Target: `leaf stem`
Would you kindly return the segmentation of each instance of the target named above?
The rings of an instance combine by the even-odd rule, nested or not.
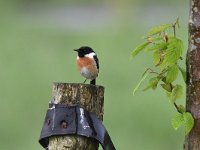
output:
[[[154,71],[153,69],[149,68],[148,69],[147,67],[146,72],[149,71],[151,71],[148,73],[153,73],[157,75],[161,75],[159,73]]]
[[[177,111],[178,112],[182,114],[182,113],[179,109],[178,105],[174,102],[174,105]]]
[[[176,22],[172,24],[174,35],[175,39],[176,37],[176,25],[177,25],[179,29],[179,18],[177,18]]]
[[[174,35],[175,38],[176,36],[176,23],[172,24]]]

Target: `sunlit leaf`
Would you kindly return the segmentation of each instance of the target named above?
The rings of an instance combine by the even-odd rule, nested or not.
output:
[[[178,111],[182,113],[185,112],[185,107],[182,105],[178,105]]]
[[[168,66],[174,65],[177,60],[175,53],[175,52],[172,48],[172,50],[169,51],[169,49],[166,53],[165,51],[165,55],[162,63],[161,66],[160,64],[161,68],[166,68]]]
[[[162,43],[157,43],[150,47],[145,50],[146,51],[159,50],[163,50],[167,48],[167,43],[165,42],[160,42]]]
[[[136,56],[136,55],[144,49],[149,45],[149,42],[146,42],[138,46],[134,49],[132,53],[132,57]]]
[[[172,126],[176,131],[182,124],[183,126],[184,122],[183,114],[179,113],[177,114],[175,114],[177,115],[173,117],[171,121]]]
[[[155,77],[154,77],[150,79],[148,85],[144,90],[145,91],[151,88],[154,90],[157,88],[157,85],[160,79],[161,78]]]
[[[166,91],[166,94],[169,99],[171,96],[171,92]]]
[[[179,69],[185,82],[186,82],[186,70],[179,66],[178,67]]]
[[[153,63],[156,67],[161,61],[161,58],[160,53],[162,52],[158,51],[155,51],[153,54]]]
[[[174,38],[170,38],[168,42],[168,45],[166,50],[164,59],[161,65],[162,68],[166,68],[165,67],[174,65],[181,56],[183,51],[183,43],[180,39]]]
[[[135,93],[139,88],[143,81],[147,78],[150,73],[149,72],[145,72],[145,73],[142,77],[138,84],[136,86],[133,91],[133,95],[135,95]]]
[[[190,132],[194,125],[194,119],[192,115],[190,114],[192,113],[186,112],[182,112],[184,113],[180,113],[176,115],[176,116],[172,118],[171,123],[173,128],[176,130],[181,126],[184,126],[185,133],[186,135]]]
[[[162,88],[166,90],[166,91],[171,93],[172,92],[172,88],[171,84],[165,83],[167,84],[161,84]]]
[[[148,33],[146,34],[149,36],[150,36],[161,33],[162,32],[168,28],[173,26],[170,24],[161,24],[163,25],[156,26],[150,29]]]
[[[172,90],[171,97],[170,98],[170,102],[173,103],[183,95],[183,87],[182,86],[177,84],[177,86],[176,84]]]
[[[192,115],[190,114],[192,113],[186,112],[184,114],[183,112],[184,125],[185,129],[185,133],[186,135],[190,132],[194,125],[194,119]]]
[[[176,81],[176,79],[178,75],[178,68],[176,64],[168,68],[167,76],[166,77],[166,82],[168,83],[172,83],[175,79]]]
[[[163,41],[163,38],[159,36],[158,37],[154,37],[150,36],[152,37],[144,37],[148,40],[146,41],[153,42],[157,42],[161,40]]]

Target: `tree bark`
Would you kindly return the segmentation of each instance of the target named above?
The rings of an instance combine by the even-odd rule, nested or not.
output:
[[[198,0],[190,0],[190,7],[189,28],[189,47],[187,53],[187,58],[186,62],[187,66],[187,80],[186,85],[187,83],[186,100],[186,109],[187,111],[192,113],[193,116],[195,121],[193,129],[191,131],[187,137],[186,136],[184,147],[185,150],[200,150],[200,1]]]
[[[74,106],[78,105],[91,112],[95,113],[100,120],[104,119],[103,118],[103,113],[104,93],[104,87],[100,86],[96,86],[87,84],[78,84],[58,83],[54,83],[53,88],[53,99],[54,103],[59,104],[63,104],[69,106]],[[60,136],[50,137],[49,140],[49,150],[98,150],[99,145],[97,141],[91,138],[84,137],[75,135],[68,135],[66,136]]]

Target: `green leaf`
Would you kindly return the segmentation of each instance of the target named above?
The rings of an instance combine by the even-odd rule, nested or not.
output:
[[[165,42],[160,42],[162,43],[157,43],[150,47],[145,50],[146,51],[159,50],[163,50],[167,48],[167,43]]]
[[[186,70],[182,68],[179,66],[178,67],[179,69],[185,82],[186,82]]]
[[[177,114],[175,114],[177,115],[173,117],[171,121],[172,126],[176,131],[182,124],[183,126],[184,122],[183,114],[179,113]]]
[[[156,66],[160,63],[161,59],[160,53],[162,52],[159,51],[155,51],[153,54],[153,64]]]
[[[182,113],[185,112],[185,107],[182,105],[178,105],[178,111]]]
[[[148,86],[142,91],[145,91],[151,88],[154,90],[157,88],[157,85],[160,79],[161,78],[155,77],[154,77],[150,79],[149,82]]]
[[[166,84],[161,84],[162,88],[166,90],[166,91],[171,93],[172,92],[172,88],[171,84],[165,83]]]
[[[194,125],[194,119],[192,115],[190,115],[192,114],[188,112],[184,112],[183,115],[184,122],[185,132],[186,135],[190,132]]]
[[[175,79],[176,81],[176,79],[178,75],[178,70],[179,70],[176,64],[170,67],[169,68],[167,73],[166,80],[167,83],[172,83]]]
[[[150,43],[162,40],[163,42],[163,38],[160,36],[158,37],[146,37],[144,38],[148,40],[146,41],[152,42]]]
[[[135,95],[135,93],[139,88],[143,81],[147,78],[150,73],[146,71],[145,74],[143,74],[142,78],[136,86],[133,91],[133,95]]]
[[[146,42],[138,46],[134,49],[132,53],[132,57],[136,56],[136,55],[144,49],[149,45],[149,42]]]
[[[169,99],[171,95],[171,92],[166,91],[166,94]]]
[[[173,26],[170,24],[161,24],[163,25],[156,26],[152,28],[148,31],[147,35],[150,36],[161,33],[162,32],[168,28]]]
[[[176,84],[172,90],[171,97],[170,98],[170,102],[173,103],[183,95],[183,87],[182,86],[177,84],[177,86]]]
[[[169,66],[174,65],[177,60],[175,53],[175,51],[173,50],[169,50],[171,51],[167,50],[169,51],[165,52],[165,54],[162,64],[160,66],[161,68],[165,68]]]
[[[171,123],[173,128],[176,130],[181,126],[184,126],[186,136],[189,132],[190,132],[194,125],[194,119],[192,115],[190,114],[192,113],[186,112],[182,112],[184,113],[180,113],[176,115],[176,116],[172,118]]]
[[[161,65],[161,68],[165,68],[165,67],[174,65],[181,56],[183,51],[183,43],[180,39],[174,38],[170,38],[168,42],[168,45],[166,50],[165,53],[164,59]]]

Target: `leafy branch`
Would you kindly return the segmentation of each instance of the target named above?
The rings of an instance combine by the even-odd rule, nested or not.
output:
[[[135,48],[132,53],[132,57],[134,57],[143,51],[147,52],[151,52],[153,53],[152,57],[155,70],[151,68],[147,68],[143,74],[142,78],[134,89],[133,94],[137,91],[144,80],[151,75],[152,76],[149,80],[148,85],[142,90],[145,91],[151,89],[155,90],[158,86],[159,83],[162,88],[166,93],[169,98],[170,103],[173,105],[178,113],[172,120],[172,126],[177,130],[181,125],[185,127],[185,134],[188,134],[193,127],[194,123],[194,120],[191,114],[185,110],[184,106],[180,105],[177,105],[176,101],[182,97],[183,93],[183,89],[182,85],[174,83],[178,77],[179,71],[182,75],[185,82],[186,80],[186,73],[184,69],[179,66],[179,61],[183,60],[182,59],[183,49],[183,43],[181,39],[177,38],[176,31],[179,26],[179,20],[177,19],[175,23],[156,26],[150,29],[144,39],[146,41]],[[167,30],[172,30],[173,34],[168,36]]]

